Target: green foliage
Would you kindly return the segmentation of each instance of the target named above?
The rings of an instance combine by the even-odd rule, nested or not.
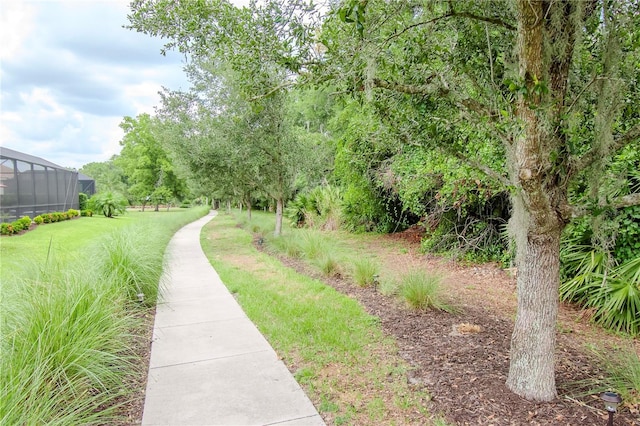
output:
[[[438,275],[425,273],[424,271],[412,271],[401,277],[399,287],[399,293],[411,308],[419,310],[435,309],[447,312],[455,312],[454,308],[445,301],[442,285],[442,277]]]
[[[339,189],[328,185],[313,188],[311,191],[298,194],[295,199],[289,202],[285,211],[285,216],[289,219],[292,226],[303,227],[303,226],[321,229],[332,230],[337,230],[340,224],[341,210],[341,193]]]
[[[44,221],[43,216],[39,215],[35,217],[34,217],[33,221],[38,225],[39,225],[45,222]]]
[[[8,223],[2,223],[0,226],[0,234],[3,235],[10,235],[14,233],[14,230],[12,225]]]
[[[128,179],[123,170],[115,159],[111,159],[104,162],[94,162],[84,165],[79,171],[84,174],[91,177],[95,180],[96,188],[99,192],[114,192],[123,194],[127,194],[128,183]],[[87,208],[86,206],[81,208],[81,210]]]
[[[92,217],[93,215],[93,211],[89,209],[85,209],[80,212],[82,217]]]
[[[26,230],[29,230],[32,223],[32,219],[28,216],[24,216],[17,220],[10,223],[2,223],[0,226],[0,235],[11,235],[19,233]]]
[[[110,218],[118,214],[123,214],[126,210],[127,202],[126,198],[119,194],[110,192],[106,192],[95,194],[89,201],[89,208],[93,211],[101,211],[105,217]]]
[[[373,260],[366,258],[356,260],[353,264],[353,278],[356,284],[362,287],[372,286],[376,284],[376,280],[379,272],[379,265]]]
[[[560,300],[576,303],[593,312],[592,318],[595,322],[607,328],[635,336],[640,335],[640,256],[626,262],[615,268],[609,267],[609,260],[607,255],[601,251],[591,250],[587,247],[573,246],[564,249],[562,255],[565,269],[570,277],[560,284]]]
[[[613,255],[617,261],[623,263],[637,257],[640,252],[640,206],[632,206],[621,210],[616,218],[619,225],[617,232]]]
[[[149,114],[144,113],[134,118],[125,116],[120,126],[126,132],[120,143],[123,147],[119,156],[113,161],[120,166],[127,177],[128,191],[131,197],[143,203],[150,199],[156,207],[162,202],[168,202],[175,198],[180,198],[186,191],[186,182],[177,174],[168,152],[161,144],[156,123]]]

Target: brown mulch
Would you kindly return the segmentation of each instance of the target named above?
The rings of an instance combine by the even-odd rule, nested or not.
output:
[[[630,346],[629,339],[619,338],[587,323],[577,310],[561,305],[559,331],[557,341],[556,381],[560,396],[550,403],[532,403],[512,393],[505,385],[509,364],[509,348],[515,310],[515,279],[495,265],[467,266],[432,256],[419,254],[417,231],[412,229],[407,233],[381,237],[387,243],[353,247],[374,254],[389,272],[398,274],[409,269],[421,268],[442,273],[460,311],[454,314],[437,311],[413,311],[394,298],[383,295],[373,287],[360,287],[341,277],[324,277],[300,260],[281,257],[282,262],[300,272],[322,280],[344,294],[358,300],[370,314],[379,317],[384,331],[398,342],[401,357],[413,367],[406,380],[412,385],[428,391],[432,397],[429,408],[431,412],[442,413],[449,423],[459,425],[605,425],[607,417],[598,396],[570,397],[580,392],[578,382],[603,375],[585,349],[585,343],[605,344],[605,339],[611,344]],[[640,426],[639,407],[625,407],[615,415],[615,425]],[[636,340],[633,346],[639,351],[640,346]]]

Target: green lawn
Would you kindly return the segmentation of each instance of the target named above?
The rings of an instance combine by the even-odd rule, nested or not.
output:
[[[257,251],[252,244],[253,233],[258,233],[271,242],[274,215],[254,211],[251,223],[242,215],[221,213],[202,230],[201,242],[205,252],[225,284],[235,296],[249,317],[254,322],[294,373],[318,409],[331,424],[377,425],[386,424],[442,424],[439,420],[431,418],[423,405],[429,396],[424,392],[409,388],[406,379],[407,365],[398,357],[396,343],[383,335],[378,319],[366,313],[359,303],[319,281],[297,273],[266,253]],[[331,251],[342,262],[348,262],[348,257],[336,242],[317,241],[315,236],[302,231],[285,228],[285,235],[299,240],[308,252]],[[236,226],[239,220],[246,229]]]

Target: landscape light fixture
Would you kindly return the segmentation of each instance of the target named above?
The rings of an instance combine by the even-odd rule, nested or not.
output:
[[[617,409],[617,408],[622,401],[622,398],[617,394],[613,392],[604,392],[600,396],[605,405],[605,408],[609,415],[608,426],[613,426],[613,416]]]

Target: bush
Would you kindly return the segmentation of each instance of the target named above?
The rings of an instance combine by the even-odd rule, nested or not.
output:
[[[80,211],[85,210],[87,205],[88,200],[89,198],[87,194],[83,193],[79,193],[79,207]]]
[[[43,217],[40,214],[33,219],[34,221],[37,225],[41,225],[44,221]]]
[[[89,201],[89,208],[94,211],[101,211],[105,216],[110,218],[118,214],[124,213],[128,202],[125,197],[119,194],[110,192],[104,192],[106,193],[95,194]]]
[[[81,210],[81,216],[86,217],[92,217],[93,213],[93,211],[88,209],[84,209],[86,210]]]
[[[400,294],[412,309],[425,310],[432,308],[448,312],[454,312],[453,307],[444,300],[442,287],[441,286],[442,277],[432,274],[428,274],[422,271],[412,271],[402,277],[399,288]]]
[[[13,234],[13,228],[11,224],[7,223],[2,223],[0,226],[0,234],[3,235],[9,235]]]
[[[66,213],[66,214],[69,219],[80,216],[80,212],[77,210],[73,209],[69,209]]]

